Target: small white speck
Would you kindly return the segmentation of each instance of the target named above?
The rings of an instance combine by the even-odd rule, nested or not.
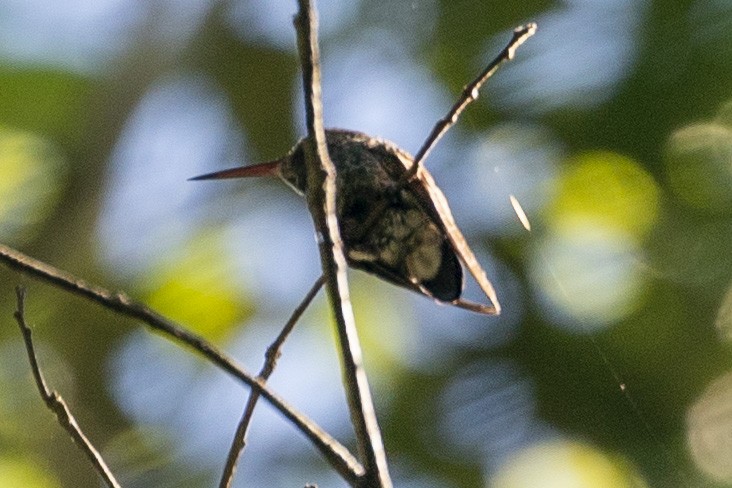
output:
[[[527,231],[531,231],[531,225],[526,214],[518,201],[514,195],[509,195],[510,202],[517,216],[524,227]]]
[[[367,252],[354,249],[350,249],[348,253],[349,257],[354,261],[372,262],[377,260],[379,258],[372,253]]]

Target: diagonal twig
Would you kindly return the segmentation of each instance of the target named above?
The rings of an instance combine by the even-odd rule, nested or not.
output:
[[[305,142],[307,189],[306,196],[318,238],[321,261],[331,307],[335,317],[344,379],[350,414],[356,435],[360,457],[364,465],[365,473],[354,486],[365,487],[391,488],[391,484],[383,444],[363,363],[362,356],[350,300],[346,272],[346,263],[336,215],[336,171],[327,151],[322,115],[319,51],[317,40],[317,20],[311,0],[299,0],[299,10],[295,19],[305,95],[306,121],[308,136]]]
[[[56,390],[49,390],[39,365],[32,337],[32,332],[25,319],[25,299],[26,293],[24,287],[16,286],[17,307],[14,315],[22,334],[33,375],[40,394],[48,409],[54,413],[58,422],[69,434],[72,439],[88,458],[99,475],[109,488],[120,488],[121,486],[115,478],[98,451],[84,434],[61,395]]]
[[[505,62],[513,59],[516,49],[536,32],[537,26],[534,22],[514,29],[512,38],[504,48],[474,80],[463,88],[461,95],[445,116],[436,123],[429,135],[415,156],[412,166],[402,176],[393,191],[397,192],[405,186],[411,178],[415,176],[423,162],[436,144],[442,137],[457,121],[464,109],[478,98],[480,88],[498,69]],[[389,204],[389,200],[383,199],[374,206],[364,224],[363,229],[364,234],[370,230],[375,223],[382,215]]]
[[[219,368],[256,390],[276,409],[302,432],[342,477],[347,480],[358,480],[365,470],[346,448],[311,420],[291,406],[264,384],[247,372],[232,358],[209,342],[159,314],[121,292],[113,292],[86,282],[43,262],[34,259],[10,247],[0,244],[0,263],[92,301],[120,314],[140,321],[152,329],[177,342],[189,346]]]
[[[484,70],[470,83],[464,87],[460,97],[452,107],[446,116],[438,121],[416,155],[412,167],[401,178],[406,181],[411,178],[417,173],[419,166],[440,139],[457,121],[460,115],[467,106],[478,98],[480,88],[498,69],[505,62],[513,59],[517,48],[536,32],[537,26],[534,22],[514,29],[512,38],[504,48]]]
[[[281,354],[281,348],[297,322],[314,298],[324,283],[324,278],[321,274],[314,284],[288,320],[275,340],[268,348],[265,354],[265,362],[257,377],[263,384],[267,381],[275,369],[277,361]],[[260,395],[257,390],[251,389],[243,414],[236,431],[226,462],[219,485],[220,488],[229,488],[233,480],[239,458],[246,444],[246,438],[248,430],[255,407]]]

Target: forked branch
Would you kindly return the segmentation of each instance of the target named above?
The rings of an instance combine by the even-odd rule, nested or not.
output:
[[[267,381],[273,372],[280,356],[282,347],[300,318],[325,282],[322,275],[314,284],[288,320],[274,341],[268,348],[265,354],[265,362],[257,377],[263,384]],[[257,390],[251,389],[243,414],[235,434],[225,465],[219,485],[220,488],[229,488],[233,480],[239,458],[246,444],[246,438],[253,414],[260,395]]]
[[[51,284],[59,288],[92,301],[121,315],[141,321],[151,329],[178,343],[187,345],[213,364],[254,389],[309,439],[341,476],[348,480],[356,480],[363,472],[363,467],[346,448],[306,416],[298,411],[257,379],[247,372],[232,358],[211,343],[120,292],[114,292],[86,282],[52,266],[37,260],[5,245],[0,244],[0,263]]]
[[[457,121],[461,114],[469,104],[477,100],[480,88],[498,69],[505,62],[513,59],[516,49],[530,37],[536,33],[537,26],[534,22],[514,29],[512,38],[504,48],[472,82],[465,86],[459,98],[454,104],[446,115],[436,123],[420,149],[415,156],[412,166],[402,177],[398,183],[396,191],[405,186],[409,180],[415,176],[423,162],[436,144],[441,138]],[[390,202],[382,200],[371,211],[363,226],[364,232],[368,231],[383,214]]]
[[[505,62],[513,59],[516,49],[530,37],[535,34],[537,26],[534,22],[514,29],[511,40],[490,64],[470,83],[464,87],[460,97],[451,108],[447,115],[438,121],[414,158],[414,164],[403,177],[405,181],[413,177],[418,170],[419,166],[440,139],[457,121],[460,115],[467,106],[478,98],[480,88],[498,69]]]
[[[48,409],[54,413],[58,422],[68,433],[71,438],[85,454],[98,474],[110,488],[120,488],[119,484],[98,451],[84,434],[61,395],[57,392],[48,388],[38,362],[37,356],[32,338],[32,332],[26,321],[25,314],[25,289],[19,285],[16,289],[17,305],[14,315],[22,334],[34,378],[40,394]]]
[[[0,244],[0,263],[21,271],[97,303],[120,314],[139,320],[171,339],[189,346],[213,363],[253,389],[231,450],[220,486],[229,486],[256,401],[260,394],[306,435],[334,468],[353,487],[391,488],[391,484],[383,445],[365,372],[350,301],[346,273],[346,264],[335,211],[335,168],[328,155],[323,125],[320,89],[320,70],[315,9],[310,0],[299,0],[299,12],[295,20],[304,83],[308,137],[305,146],[308,181],[308,202],[318,236],[323,274],[268,352],[268,358],[262,371],[256,378],[246,372],[231,358],[210,343],[121,293],[115,293],[85,282],[53,267]],[[349,407],[363,465],[341,444],[269,389],[264,382],[272,372],[278,351],[289,331],[323,282],[325,281],[336,322]],[[465,107],[477,98],[479,89],[503,62],[511,59],[517,47],[536,31],[535,23],[515,29],[513,38],[500,54],[475,80],[465,87],[461,96],[446,116],[437,123],[414,159],[414,164],[398,182],[404,186],[419,170],[420,165],[440,138],[454,124]],[[29,329],[25,323],[22,292],[19,288],[16,318],[22,330],[37,385],[46,403],[73,438],[82,448],[110,488],[119,486],[99,455],[78,427],[61,397],[56,393],[48,390],[37,363]],[[363,228],[369,229],[385,210],[387,202],[380,202],[371,212]]]

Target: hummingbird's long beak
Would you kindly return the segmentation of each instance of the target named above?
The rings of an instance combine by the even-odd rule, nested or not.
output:
[[[276,160],[249,166],[237,167],[189,178],[189,181],[220,179],[225,179],[262,176],[266,176],[270,175],[277,176],[281,160]]]

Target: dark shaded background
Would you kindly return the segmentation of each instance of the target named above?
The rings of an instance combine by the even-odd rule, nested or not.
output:
[[[360,130],[390,139],[413,153],[465,84],[501,49],[514,25],[536,20],[540,30],[495,78],[427,162],[452,204],[454,214],[497,287],[505,312],[495,319],[439,306],[358,272],[352,273],[352,295],[397,487],[732,487],[732,251],[732,5],[724,0],[650,2],[641,0],[340,2],[320,1],[326,125]],[[266,345],[318,275],[316,248],[304,203],[277,181],[190,183],[186,178],[223,167],[278,158],[305,132],[292,18],[295,1],[90,0],[0,0],[0,241],[103,286],[126,291],[227,349],[251,369],[258,369]],[[215,486],[244,400],[245,390],[209,365],[111,313],[0,268],[0,482],[1,486],[56,487],[98,486],[92,469],[43,407],[35,391],[13,316],[15,284],[29,286],[28,310],[49,381],[62,393],[125,487]],[[297,329],[271,382],[275,388],[345,442],[352,443],[325,300],[320,296]],[[265,404],[260,405],[236,486],[344,486],[302,437]],[[532,223],[531,233],[522,228],[508,201],[511,194],[521,202]]]

